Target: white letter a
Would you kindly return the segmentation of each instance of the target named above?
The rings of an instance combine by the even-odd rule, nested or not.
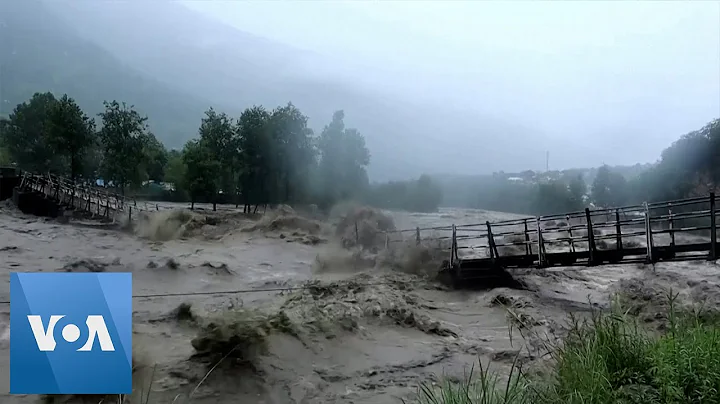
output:
[[[114,351],[114,346],[105,323],[103,316],[99,315],[91,315],[87,317],[86,323],[90,332],[86,343],[77,351],[91,351],[96,334],[102,351]]]

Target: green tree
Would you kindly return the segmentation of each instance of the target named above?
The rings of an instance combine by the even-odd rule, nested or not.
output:
[[[238,185],[241,190],[245,213],[250,212],[251,205],[255,204],[255,211],[260,204],[268,203],[271,191],[270,187],[274,166],[273,149],[272,144],[273,140],[269,125],[270,113],[260,106],[256,106],[244,110],[238,121],[239,172]]]
[[[218,192],[220,179],[221,165],[210,148],[205,145],[201,140],[191,140],[185,146],[182,157],[186,170],[184,178],[184,187],[190,195],[191,201],[191,209],[194,209],[195,202],[202,198],[206,200],[212,199],[213,203],[213,209],[216,210],[216,204],[215,196]]]
[[[142,169],[148,180],[152,180],[158,182],[164,181],[165,175],[165,168],[168,162],[168,153],[164,145],[152,134],[148,134],[147,140],[144,146],[143,153],[145,160]]]
[[[402,181],[393,181],[370,185],[368,189],[363,195],[363,199],[367,204],[381,208],[394,209],[400,209],[409,211],[424,212],[431,212],[436,211],[440,204],[443,196],[442,189],[429,175],[422,175],[418,180]]]
[[[174,149],[168,152],[166,165],[164,169],[164,181],[171,184],[178,190],[184,186],[184,180],[186,173],[186,169],[187,169],[183,160],[183,153]]]
[[[307,125],[308,118],[297,108],[291,103],[273,110],[268,123],[272,139],[272,150],[274,173],[274,184],[276,188],[273,193],[276,200],[286,203],[298,202],[306,197],[301,191],[308,188],[311,167],[315,161],[315,153],[311,129]]]
[[[571,180],[568,186],[569,195],[571,207],[572,206],[571,210],[579,210],[584,209],[585,204],[584,197],[587,190],[587,186],[583,178],[582,174],[579,174]]]
[[[139,184],[142,180],[138,167],[142,166],[145,162],[144,148],[148,141],[146,122],[147,118],[142,116],[131,106],[113,101],[104,103],[105,111],[99,114],[102,120],[102,127],[99,133],[103,152],[102,171],[106,181],[111,181],[119,186],[123,195],[128,184]]]
[[[74,181],[79,175],[83,174],[87,153],[93,146],[96,140],[96,132],[94,120],[86,115],[69,95],[65,95],[53,104],[48,113],[48,145],[53,148],[58,156],[64,158],[69,170],[70,178]]]
[[[59,162],[54,150],[48,143],[49,131],[48,115],[57,101],[52,93],[35,93],[30,100],[16,106],[2,126],[2,142],[11,160],[23,169],[36,172],[42,172],[53,171],[58,168]]]
[[[4,135],[9,128],[10,123],[7,116],[3,115],[0,115],[0,165],[8,165],[12,164],[12,159],[8,151]]]
[[[200,138],[204,146],[215,158],[220,165],[218,176],[218,192],[221,191],[226,194],[235,194],[237,181],[236,178],[238,163],[238,144],[236,136],[236,128],[231,119],[224,113],[217,113],[214,109],[210,108],[205,114],[206,115],[202,120],[199,130]]]
[[[413,185],[413,191],[410,196],[410,200],[407,204],[410,209],[421,212],[432,212],[437,210],[442,200],[442,189],[434,182],[430,176],[426,175],[422,175]]]
[[[4,145],[0,145],[0,165],[10,165],[12,162],[12,160]]]
[[[609,166],[604,165],[599,168],[592,185],[592,196],[593,200],[597,206],[607,207],[616,206],[621,206],[627,202],[627,180],[620,174],[612,171]]]
[[[573,204],[572,197],[567,185],[561,181],[556,180],[545,183],[538,184],[536,199],[534,205],[536,214],[544,215],[564,213],[573,210]]]
[[[318,140],[318,148],[320,153],[319,170],[323,192],[323,205],[328,206],[336,202],[362,193],[367,188],[368,182],[366,168],[370,160],[370,154],[365,145],[365,139],[357,130],[344,128],[344,111],[336,111],[333,115],[332,121],[323,130]]]

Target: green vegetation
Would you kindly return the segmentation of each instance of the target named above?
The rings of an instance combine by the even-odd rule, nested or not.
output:
[[[200,122],[197,138],[187,142],[182,150],[168,150],[150,131],[146,118],[134,106],[118,101],[104,102],[104,111],[98,114],[100,128],[67,94],[58,99],[50,92],[34,94],[30,100],[16,106],[7,118],[0,121],[0,158],[25,170],[36,172],[51,172],[90,182],[100,178],[123,193],[145,194],[154,199],[178,201],[243,204],[246,212],[267,204],[316,204],[326,209],[342,200],[356,199],[380,207],[427,211],[436,210],[442,198],[441,191],[427,175],[413,181],[369,185],[366,170],[371,157],[359,130],[344,127],[344,111],[337,111],[318,137],[307,125],[307,117],[291,103],[269,111],[258,105],[247,109],[236,119],[210,108]]]
[[[386,183],[371,185],[369,190],[365,195],[364,200],[369,204],[375,206],[381,206],[392,209],[404,209],[421,212],[431,212],[436,210],[442,199],[442,190],[438,184],[426,175],[422,175],[418,180],[412,181],[393,181]]]
[[[649,333],[638,325],[637,321],[617,303],[609,313],[596,312],[588,321],[574,320],[562,344],[549,346],[552,366],[549,372],[533,376],[524,373],[515,365],[508,381],[499,380],[498,375],[481,368],[480,377],[469,376],[458,384],[443,379],[437,388],[425,383],[421,386],[416,400],[418,404],[503,403],[507,404],[544,403],[550,404],[571,403],[597,404],[616,403],[719,403],[720,399],[720,331],[717,321],[707,320],[718,316],[707,316],[708,312],[698,311],[687,313],[676,310],[674,303],[676,296],[670,296],[665,333],[658,335]]]
[[[613,167],[605,165],[596,169],[552,171],[547,173],[528,171],[515,174],[497,173],[487,176],[442,181],[446,205],[537,215],[560,213],[581,210],[591,203],[596,206],[607,207],[677,199],[708,194],[720,180],[720,171],[715,163],[720,151],[720,120],[716,119],[699,129],[686,134],[663,151],[659,160],[649,166]]]

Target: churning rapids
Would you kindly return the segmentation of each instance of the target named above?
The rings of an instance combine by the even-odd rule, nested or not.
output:
[[[635,265],[518,270],[513,275],[526,286],[523,290],[500,288],[488,291],[451,291],[422,276],[436,269],[443,258],[435,252],[410,249],[389,254],[381,248],[363,252],[342,243],[342,212],[331,220],[310,212],[298,213],[286,207],[254,219],[228,207],[221,207],[218,212],[165,209],[140,219],[133,232],[103,227],[82,219],[59,221],[24,215],[4,201],[0,207],[0,301],[9,301],[9,274],[13,271],[100,271],[133,272],[134,295],[156,295],[241,290],[254,292],[232,294],[148,297],[134,299],[134,356],[140,364],[134,378],[135,392],[128,402],[139,403],[151,388],[151,403],[395,403],[414,394],[420,381],[439,376],[462,377],[478,359],[505,373],[516,358],[525,369],[542,364],[541,338],[561,337],[568,312],[586,314],[595,306],[606,306],[610,293],[621,290],[637,302],[638,314],[650,322],[662,304],[664,288],[671,287],[687,300],[720,303],[720,269],[708,262],[666,263],[655,266]],[[267,346],[246,365],[224,363],[208,374],[208,363],[198,359],[198,336],[204,320],[236,310],[253,308],[283,315],[292,325],[293,333],[274,330],[253,334]],[[445,209],[433,214],[385,213],[398,229],[501,220],[517,216],[477,210]],[[6,404],[38,402],[38,396],[9,396],[9,305],[0,306],[0,400]],[[295,292],[279,290],[309,283],[311,287]],[[511,322],[522,334],[508,332]]]

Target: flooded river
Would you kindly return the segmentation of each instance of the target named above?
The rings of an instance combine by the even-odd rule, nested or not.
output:
[[[152,403],[394,403],[415,393],[418,382],[443,374],[460,378],[479,358],[505,373],[514,359],[530,365],[540,356],[538,335],[560,336],[568,312],[586,313],[595,306],[606,305],[610,293],[619,289],[646,303],[647,316],[652,315],[665,287],[671,286],[690,300],[709,300],[718,304],[720,270],[711,262],[661,264],[653,266],[631,265],[516,271],[515,276],[526,284],[528,290],[450,291],[418,275],[409,251],[401,251],[389,259],[383,251],[363,252],[342,248],[334,224],[290,211],[269,214],[262,218],[250,218],[227,206],[217,212],[201,211],[180,218],[167,208],[154,213],[133,231],[104,228],[94,223],[74,219],[67,223],[22,214],[5,202],[0,207],[0,301],[9,301],[9,272],[100,271],[133,272],[133,289],[136,296],[186,294],[182,296],[137,297],[134,301],[134,355],[145,367],[136,376],[135,389],[152,389]],[[266,350],[248,367],[222,365],[208,374],[208,365],[193,359],[196,350],[190,342],[198,335],[198,324],[178,320],[178,305],[190,304],[194,318],[207,318],[243,307],[285,313],[296,325],[300,334],[269,333]],[[429,227],[509,219],[520,216],[476,210],[443,209],[434,214],[388,213],[397,228]],[[9,381],[9,305],[0,305],[0,394],[7,394]],[[526,338],[509,338],[508,323],[520,319]],[[2,396],[3,404],[37,402],[36,396]],[[313,280],[320,280],[316,287],[300,292],[280,291]],[[215,292],[240,291],[226,294],[201,294]],[[129,402],[140,403],[138,393]]]

